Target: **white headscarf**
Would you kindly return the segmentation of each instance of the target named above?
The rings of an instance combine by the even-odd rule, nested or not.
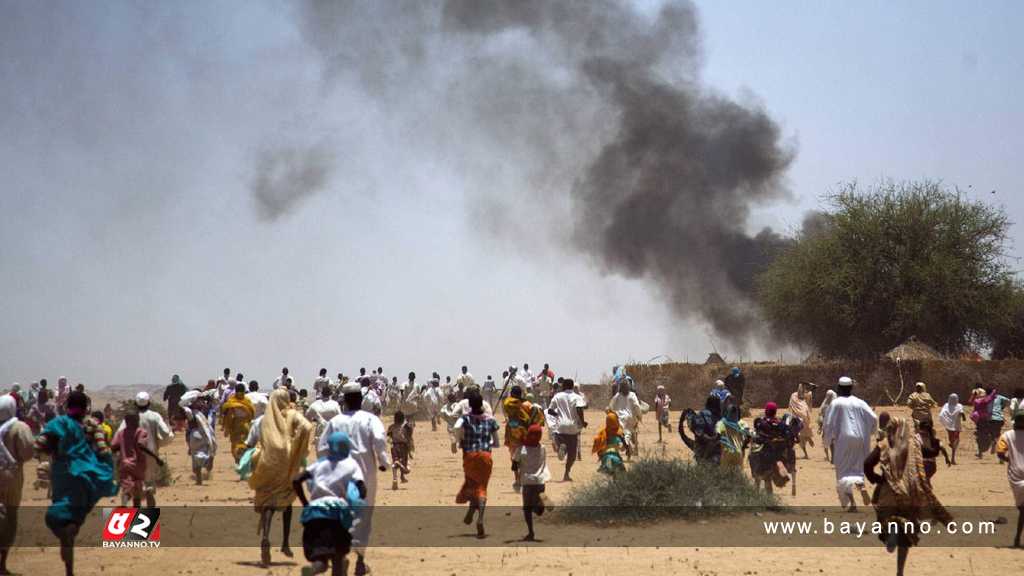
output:
[[[9,394],[6,394],[0,397],[0,424],[6,423],[9,420],[16,417],[17,402],[13,396]]]
[[[823,411],[834,401],[837,396],[836,392],[833,390],[828,390],[826,393],[821,405],[820,404],[820,409]]]
[[[135,399],[135,405],[141,408],[148,406],[150,402],[150,395],[146,392],[143,391],[136,394]]]
[[[0,397],[0,440],[4,436],[12,425],[17,422],[16,413],[17,404],[15,398],[8,393]],[[18,463],[2,441],[0,441],[0,470],[10,470],[16,467]]]
[[[955,392],[949,395],[947,402],[940,411],[939,416],[940,423],[948,430],[957,430],[956,422],[963,411],[963,407],[959,402],[958,396]]]

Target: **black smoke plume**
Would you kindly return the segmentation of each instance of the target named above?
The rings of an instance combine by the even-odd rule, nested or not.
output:
[[[668,1],[649,14],[620,1],[557,2],[546,0],[449,0],[433,4],[417,2],[411,10],[381,4],[305,2],[300,13],[300,29],[323,59],[325,78],[333,82],[348,71],[379,101],[398,108],[411,99],[438,94],[428,119],[417,118],[418,126],[457,136],[444,144],[458,148],[461,138],[480,148],[481,137],[493,146],[493,156],[523,166],[522,186],[514,192],[518,200],[559,221],[571,222],[572,233],[552,240],[590,258],[606,273],[650,281],[662,291],[679,319],[706,321],[718,335],[740,345],[757,329],[754,279],[787,241],[767,228],[753,235],[747,229],[752,208],[788,198],[782,179],[794,153],[782,143],[780,128],[760,105],[742,104],[709,89],[700,81],[701,53],[696,8],[688,1]],[[503,198],[489,197],[492,180],[467,171],[467,178],[480,189],[477,195],[501,206]]]

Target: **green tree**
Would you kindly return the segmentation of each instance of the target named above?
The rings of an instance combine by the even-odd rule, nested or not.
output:
[[[1003,255],[1010,223],[1002,209],[967,199],[937,182],[886,183],[863,191],[853,182],[826,198],[831,210],[816,216],[758,279],[762,313],[776,334],[834,357],[872,357],[914,336],[950,356],[989,345],[1012,314],[1018,289]]]

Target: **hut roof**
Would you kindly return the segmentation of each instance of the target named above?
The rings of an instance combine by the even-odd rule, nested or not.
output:
[[[704,364],[705,365],[725,365],[726,363],[724,359],[716,352],[709,354],[709,355]]]
[[[908,340],[889,351],[885,356],[893,360],[899,359],[906,360],[927,360],[942,359],[942,355],[933,348],[924,343],[919,341],[913,336]]]

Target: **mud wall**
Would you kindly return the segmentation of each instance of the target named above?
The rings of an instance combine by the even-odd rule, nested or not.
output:
[[[1017,387],[1024,387],[1024,360],[985,361],[909,360],[898,363],[886,358],[875,361],[788,365],[773,363],[739,364],[746,377],[745,405],[757,407],[772,399],[784,407],[800,380],[818,383],[814,404],[818,405],[827,389],[834,388],[839,377],[846,375],[857,380],[856,394],[873,405],[891,405],[890,397],[896,398],[903,381],[902,402],[913,391],[914,382],[923,381],[937,402],[942,403],[950,393],[958,393],[962,401],[978,383],[996,386],[1009,396]],[[673,409],[702,406],[715,379],[724,378],[731,366],[668,363],[629,365],[627,371],[637,383],[640,397],[650,403],[657,385],[664,385],[673,400]],[[608,388],[588,387],[592,406],[600,397],[607,398]]]

